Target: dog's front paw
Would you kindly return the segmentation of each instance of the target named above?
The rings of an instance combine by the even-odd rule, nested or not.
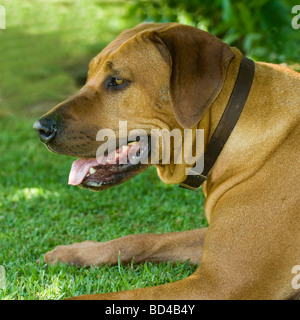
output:
[[[55,265],[60,262],[69,264],[73,265],[84,266],[89,266],[93,264],[99,264],[95,260],[95,254],[94,250],[96,242],[92,241],[85,241],[80,243],[75,243],[71,245],[62,245],[58,246],[53,250],[46,253],[44,257],[44,262],[48,264]]]
[[[55,265],[60,262],[65,263],[71,264],[82,265],[82,263],[81,259],[78,259],[77,249],[76,251],[74,248],[70,248],[70,246],[63,246],[63,245],[57,247],[53,250],[46,253],[44,257],[44,262],[48,264]]]

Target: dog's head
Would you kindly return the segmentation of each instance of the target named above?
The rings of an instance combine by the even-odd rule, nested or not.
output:
[[[234,56],[229,46],[210,34],[192,27],[173,23],[169,24],[143,24],[124,32],[90,62],[87,82],[76,95],[61,103],[36,122],[33,127],[50,151],[81,158],[72,165],[69,183],[96,190],[102,190],[125,181],[146,169],[149,165],[142,161],[134,162],[134,157],[144,161],[150,155],[150,136],[153,129],[166,130],[194,128],[221,90],[229,63]],[[116,137],[116,144],[104,140],[103,135]],[[105,145],[109,152],[98,156],[97,152]],[[128,137],[128,133],[139,128],[141,132],[132,137]],[[126,130],[120,130],[120,122],[126,125]]]

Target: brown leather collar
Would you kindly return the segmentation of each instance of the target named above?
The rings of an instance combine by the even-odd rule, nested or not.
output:
[[[240,66],[237,78],[234,87],[227,105],[221,118],[207,146],[204,156],[204,168],[203,172],[196,172],[194,169],[196,165],[192,168],[186,180],[180,184],[180,187],[192,190],[197,190],[206,179],[209,172],[217,159],[237,122],[245,104],[252,84],[255,70],[255,63],[250,59],[243,56]]]

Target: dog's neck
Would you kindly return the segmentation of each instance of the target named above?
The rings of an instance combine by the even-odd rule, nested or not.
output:
[[[235,58],[231,62],[228,69],[222,90],[214,102],[206,112],[202,118],[197,125],[193,129],[192,142],[194,146],[196,142],[196,129],[204,129],[204,150],[208,143],[223,113],[232,92],[238,72],[241,60],[243,56],[241,52],[236,48],[232,48],[235,55]],[[191,167],[194,165],[186,165],[183,158],[183,164],[176,164],[172,163],[164,165],[156,165],[160,179],[167,184],[175,184],[183,182],[186,178],[186,168]]]

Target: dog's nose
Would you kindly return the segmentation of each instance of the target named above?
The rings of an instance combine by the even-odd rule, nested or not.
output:
[[[47,118],[45,119],[41,119],[35,122],[33,126],[40,138],[40,139],[43,143],[47,143],[54,139],[55,136],[57,131],[57,124],[55,120],[51,118]]]

